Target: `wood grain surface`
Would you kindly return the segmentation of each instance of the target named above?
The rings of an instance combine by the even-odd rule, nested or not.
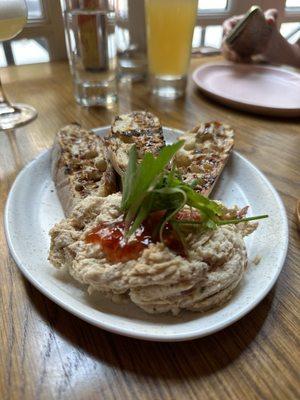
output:
[[[0,400],[65,399],[169,400],[179,399],[300,399],[299,381],[299,277],[300,239],[295,216],[296,199],[300,197],[300,119],[287,120],[266,118],[235,111],[218,105],[202,97],[190,81],[185,98],[175,101],[160,100],[149,96],[145,84],[120,85],[120,102],[110,110],[98,108],[86,109],[77,106],[73,98],[71,80],[67,63],[54,63],[2,69],[1,74],[7,93],[11,99],[33,105],[39,112],[38,120],[14,132],[0,132],[0,201],[2,214],[9,190],[17,174],[26,163],[51,144],[56,131],[65,124],[76,121],[87,127],[95,127],[110,123],[114,114],[137,109],[149,109],[160,117],[163,124],[182,129],[190,128],[200,120],[218,120],[231,124],[236,130],[236,148],[266,174],[283,198],[289,217],[290,241],[286,263],[276,285],[267,297],[250,313],[237,323],[218,333],[205,338],[183,343],[157,343],[134,340],[109,333],[89,325],[65,311],[42,295],[22,277],[8,251],[2,225],[0,239],[0,315]],[[191,70],[200,64],[217,58],[194,59]]]

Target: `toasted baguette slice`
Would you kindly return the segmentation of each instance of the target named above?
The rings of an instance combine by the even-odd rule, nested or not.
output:
[[[234,131],[230,126],[222,124],[218,122],[211,122],[207,123],[202,123],[180,137],[179,140],[186,140],[183,148],[179,150],[174,159],[174,163],[180,172],[183,179],[186,183],[196,182],[194,189],[205,196],[209,196],[228,159],[234,144]]]
[[[107,157],[103,139],[99,137],[90,131],[81,128],[79,125],[71,124],[61,129],[57,134],[55,138],[52,153],[52,177],[56,185],[58,196],[61,202],[64,212],[68,216],[76,204],[82,199],[91,194],[102,196],[106,196],[116,191],[116,178],[112,167]]]
[[[127,167],[128,161],[128,155],[131,148],[135,143],[139,159],[147,152],[150,152],[156,155],[165,144],[162,127],[158,118],[150,112],[142,111],[135,111],[128,114],[117,116],[113,122],[110,134],[106,141],[107,146],[109,150],[109,156],[115,170],[121,175]]]

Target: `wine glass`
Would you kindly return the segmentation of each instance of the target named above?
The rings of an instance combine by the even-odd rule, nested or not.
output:
[[[27,8],[25,0],[11,0],[7,1],[0,1],[0,41],[13,39],[23,29],[27,21]],[[19,126],[24,125],[36,118],[37,114],[36,110],[31,106],[23,104],[14,104],[10,103],[5,94],[0,80],[0,130],[6,130],[13,129]]]

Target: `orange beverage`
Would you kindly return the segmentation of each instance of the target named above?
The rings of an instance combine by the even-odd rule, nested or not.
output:
[[[7,40],[8,40],[16,36],[16,34],[22,30],[26,24],[27,19],[25,15],[20,17],[3,19],[2,20],[3,16],[0,17],[0,41]]]
[[[191,47],[193,32],[197,14],[198,0],[146,0],[147,45],[148,47],[148,62],[150,75],[154,76],[158,84],[157,79],[164,80],[171,90],[171,80],[176,81],[176,85],[180,89],[186,83],[180,84],[180,80],[185,82],[185,77],[187,73],[190,57]],[[175,92],[173,96],[166,96],[169,97],[178,97]],[[165,94],[156,92],[158,94],[164,95]]]

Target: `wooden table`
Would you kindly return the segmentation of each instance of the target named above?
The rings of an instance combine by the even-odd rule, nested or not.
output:
[[[183,343],[159,343],[139,341],[115,335],[89,325],[65,311],[42,295],[22,277],[8,251],[2,226],[0,241],[1,258],[0,279],[1,300],[0,345],[0,398],[4,400],[63,399],[173,400],[192,399],[300,399],[299,382],[299,313],[297,309],[297,288],[299,296],[299,273],[300,243],[294,216],[296,201],[300,196],[300,121],[265,118],[231,110],[213,103],[202,97],[190,81],[186,98],[174,102],[155,99],[148,95],[144,84],[120,85],[120,103],[110,110],[81,108],[74,102],[68,65],[64,63],[2,68],[2,78],[8,95],[12,99],[34,105],[40,114],[35,122],[10,134],[0,132],[0,175],[1,213],[11,186],[19,170],[41,151],[51,145],[55,132],[63,125],[76,120],[88,128],[110,123],[114,114],[137,109],[149,109],[160,117],[163,124],[184,129],[192,127],[200,120],[220,120],[230,124],[236,129],[236,148],[266,174],[282,196],[288,213],[290,229],[290,243],[286,263],[277,283],[268,296],[250,313],[237,323],[218,333],[205,338]],[[192,68],[209,60],[203,58],[194,60]]]

